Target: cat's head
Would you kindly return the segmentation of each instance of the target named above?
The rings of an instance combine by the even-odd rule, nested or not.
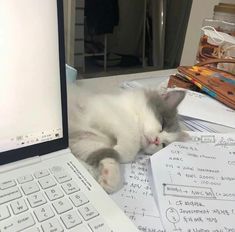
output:
[[[153,154],[162,148],[175,141],[185,141],[189,136],[180,129],[177,111],[177,107],[182,100],[184,99],[185,95],[185,91],[175,90],[176,91],[171,91],[163,95],[159,95],[157,91],[147,90],[145,94],[147,105],[146,109],[142,113],[142,118],[141,139],[141,143],[143,151],[149,154]]]

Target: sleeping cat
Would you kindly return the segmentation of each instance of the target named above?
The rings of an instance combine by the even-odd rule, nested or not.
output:
[[[160,96],[157,91],[151,90],[143,90],[124,91],[119,94],[91,94],[85,93],[75,85],[69,88],[68,100],[69,124],[69,139],[70,147],[74,155],[81,159],[93,176],[108,193],[114,192],[120,188],[122,181],[122,175],[120,169],[120,163],[126,163],[134,160],[137,153],[141,150],[148,154],[152,154],[170,143],[174,141],[183,141],[187,137],[186,133],[181,131],[177,116],[177,106],[183,99],[185,95],[185,91],[173,91]]]

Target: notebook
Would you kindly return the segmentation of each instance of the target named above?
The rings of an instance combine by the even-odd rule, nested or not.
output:
[[[68,137],[66,101],[66,89],[63,30],[63,11],[62,0],[49,0],[45,1],[31,0],[0,0],[0,113],[1,117],[0,126],[0,232],[16,232],[20,231],[31,232],[55,232],[68,231],[91,232],[104,232],[137,231],[137,229],[72,154],[68,147]]]

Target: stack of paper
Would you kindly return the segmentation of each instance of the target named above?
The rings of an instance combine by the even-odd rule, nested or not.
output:
[[[208,132],[218,132],[220,131],[216,129],[216,125],[218,124],[212,124],[205,121],[192,118],[186,117],[181,117],[181,121],[185,126],[186,127],[191,131]]]
[[[151,169],[149,165],[150,156],[147,156],[143,154],[139,154],[136,160],[129,164],[123,164],[122,167],[124,170],[125,175],[124,176],[123,188],[119,191],[111,196],[112,198],[126,214],[134,223],[140,231],[146,232],[150,231],[167,232],[164,230],[160,212],[155,200],[157,195],[153,196],[153,192],[156,192],[155,185],[151,183],[152,178],[151,173]],[[235,158],[235,134],[231,133],[221,134],[214,133],[210,133],[190,132],[191,142],[198,144],[204,144],[211,145],[225,149],[229,152],[230,162]],[[156,170],[156,167],[153,168],[153,174]],[[157,152],[154,156],[158,156]],[[234,169],[235,167],[235,161],[234,163]],[[168,175],[168,171],[166,174]]]
[[[199,120],[208,122],[221,125],[232,128],[235,128],[235,111],[232,109],[222,104],[216,100],[207,96],[207,95],[192,91],[188,90],[187,89],[185,99],[179,104],[178,111],[180,115],[186,117],[186,121],[188,119],[199,119]],[[200,123],[203,124],[203,122]],[[191,124],[194,125],[194,123]]]

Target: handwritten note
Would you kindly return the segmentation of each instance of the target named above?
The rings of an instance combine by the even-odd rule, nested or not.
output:
[[[208,133],[192,132],[188,132],[191,138],[191,141],[198,143],[214,145],[215,146],[227,149],[231,151],[235,151],[235,133]]]
[[[192,137],[197,143],[181,143],[177,142],[171,144],[151,157],[151,167],[153,171],[153,177],[154,187],[156,188],[158,204],[164,226],[167,231],[207,232],[235,232],[235,161],[234,136],[221,137],[210,136],[203,134]],[[212,146],[207,143],[213,144],[218,146]]]
[[[149,181],[149,175],[148,171],[149,163],[149,156],[139,154],[136,160],[131,163],[123,165],[125,173],[124,187],[120,191],[110,196],[119,206],[134,223],[140,231],[147,232],[164,232],[164,230],[160,218],[158,209],[153,196]]]
[[[155,201],[153,197],[152,189],[150,186],[150,181],[151,173],[149,173],[149,158],[151,157],[141,154],[139,154],[136,159],[136,160],[129,164],[121,165],[125,172],[124,175],[124,187],[118,192],[110,196],[113,198],[113,199],[132,221],[133,221],[140,231],[149,232],[164,232],[163,226],[160,220],[159,211]],[[220,147],[228,149],[231,163],[233,162],[233,157],[235,157],[235,133],[228,133],[224,134],[212,133],[189,132],[192,142],[206,144]]]

